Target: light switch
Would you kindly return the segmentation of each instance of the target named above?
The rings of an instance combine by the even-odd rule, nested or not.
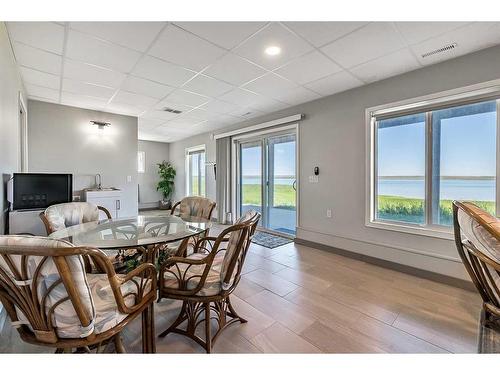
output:
[[[132,176],[127,176],[127,182],[132,182]]]

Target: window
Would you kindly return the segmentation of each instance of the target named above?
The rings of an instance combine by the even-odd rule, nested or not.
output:
[[[137,157],[138,163],[138,173],[145,173],[145,152],[143,151],[138,151],[138,159]]]
[[[452,224],[452,200],[467,200],[472,201],[492,214],[496,216],[497,174],[497,100],[484,100],[450,105],[441,104],[409,112],[400,112],[392,115],[390,110],[372,114],[372,143],[373,151],[371,195],[370,222],[377,223],[410,226],[440,231],[449,229]]]
[[[187,182],[187,194],[190,196],[205,196],[205,150],[204,146],[200,146],[186,150],[186,160]]]

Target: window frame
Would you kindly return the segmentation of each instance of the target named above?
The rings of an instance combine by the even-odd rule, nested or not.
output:
[[[368,227],[453,240],[453,228],[446,226],[432,223],[432,111],[439,109],[492,100],[496,101],[497,120],[496,127],[496,215],[500,216],[500,79],[479,84],[451,90],[402,101],[390,103],[365,109],[366,123],[366,147],[368,154],[366,169],[366,194],[365,225]],[[425,135],[426,139],[425,154],[425,221],[424,225],[376,219],[377,200],[377,135],[376,117],[395,117],[417,113],[425,113]]]
[[[186,176],[185,181],[186,195],[189,196],[191,195],[190,191],[191,173],[191,169],[189,159],[189,155],[197,153],[205,153],[205,165],[201,166],[199,171],[201,172],[201,168],[205,168],[205,174],[204,191],[205,195],[196,195],[202,197],[206,197],[206,188],[207,184],[206,171],[206,149],[205,144],[191,147],[185,149],[185,166]],[[201,194],[201,174],[200,172],[199,177],[199,182],[200,192]]]
[[[141,174],[147,173],[146,172],[146,155],[145,151],[138,150],[137,157],[137,172]],[[142,171],[139,163],[141,159],[138,155],[142,154]]]

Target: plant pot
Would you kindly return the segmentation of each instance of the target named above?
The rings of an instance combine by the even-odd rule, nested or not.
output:
[[[172,204],[170,200],[160,200],[159,203],[159,209],[163,210],[167,210],[171,209]]]

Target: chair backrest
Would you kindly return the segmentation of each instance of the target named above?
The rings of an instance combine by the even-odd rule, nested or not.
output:
[[[184,217],[188,217],[188,216],[206,219],[209,220],[211,219],[212,213],[216,205],[216,203],[209,199],[204,197],[190,196],[191,197],[186,197],[181,200],[179,206],[179,216]]]
[[[229,235],[220,274],[222,285],[222,289],[228,293],[232,291],[239,282],[244,261],[254,233],[261,216],[261,214],[251,209],[245,213],[236,223],[222,232],[219,236],[225,236]]]
[[[19,331],[21,335],[26,334],[33,335],[36,341],[47,343],[55,343],[60,338],[81,338],[89,336],[93,333],[96,314],[90,290],[87,282],[83,259],[79,250],[70,243],[65,241],[33,236],[13,235],[9,236],[0,236],[0,301],[5,307],[13,324]]]
[[[500,317],[500,220],[480,208],[471,202],[459,202],[455,201],[453,204],[455,239],[457,249],[467,271],[483,300],[485,308],[496,315]]]
[[[48,234],[78,224],[99,220],[99,213],[98,206],[88,202],[72,202],[68,203],[65,203],[53,205],[47,208],[40,216],[46,227]]]

